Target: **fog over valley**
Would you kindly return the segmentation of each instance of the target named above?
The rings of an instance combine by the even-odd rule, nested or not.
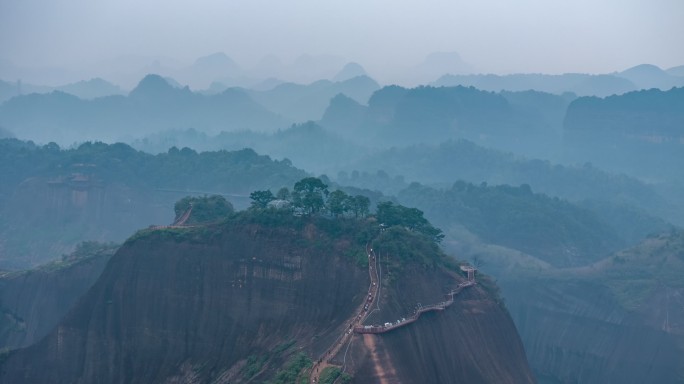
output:
[[[63,1],[0,1],[0,383],[646,383],[684,382],[684,49],[684,3],[675,0],[546,2],[541,0],[463,2],[257,1]]]

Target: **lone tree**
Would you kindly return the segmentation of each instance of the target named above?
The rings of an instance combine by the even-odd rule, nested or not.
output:
[[[302,208],[304,213],[311,214],[319,212],[325,205],[325,198],[329,193],[326,185],[320,179],[313,177],[309,177],[301,180],[296,183],[292,194],[293,200],[293,205],[298,208]]]
[[[266,190],[260,191],[258,190],[250,193],[250,199],[252,199],[251,208],[256,209],[265,209],[271,201],[275,200],[275,197],[270,190]]]

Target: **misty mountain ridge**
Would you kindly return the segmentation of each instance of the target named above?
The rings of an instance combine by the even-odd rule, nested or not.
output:
[[[568,158],[592,162],[604,168],[619,172],[628,172],[641,178],[658,182],[677,181],[681,183],[684,179],[681,169],[684,165],[684,88],[673,88],[664,92],[656,88],[603,98],[591,97],[583,97],[573,100],[568,107],[564,123],[564,137],[566,154]]]
[[[520,91],[535,90],[560,95],[568,91],[579,95],[591,95],[604,96],[623,93],[637,89],[636,85],[627,79],[612,75],[567,74],[559,75],[533,74],[523,74],[501,75],[489,74],[481,75],[444,75],[432,84],[436,86],[472,86],[484,90],[497,92],[504,91]]]
[[[17,96],[27,95],[34,93],[42,94],[57,91],[62,92],[84,99],[92,99],[114,95],[122,95],[125,93],[120,87],[109,82],[101,78],[95,78],[88,80],[84,80],[55,87],[29,84],[22,82],[17,82],[11,83],[0,80],[0,104],[5,101]]]
[[[360,76],[369,76],[360,63],[347,61],[339,56],[329,55],[302,55],[287,65],[273,55],[268,55],[253,66],[242,66],[222,51],[198,58],[189,65],[182,65],[168,58],[139,57],[114,59],[108,64],[103,62],[91,74],[92,79],[103,78],[114,79],[128,88],[133,76],[143,77],[147,73],[158,73],[165,77],[177,78],[180,83],[189,85],[193,88],[211,93],[219,88],[212,83],[222,84],[226,87],[238,87],[263,90],[263,81],[272,78],[277,78],[284,82],[310,83],[323,79],[328,79],[337,82]],[[606,96],[640,89],[659,88],[663,90],[684,85],[682,71],[674,67],[665,71],[653,65],[644,64],[623,71],[598,75],[580,74],[549,75],[541,74],[515,74],[511,75],[479,74],[455,52],[435,52],[427,55],[423,62],[407,69],[393,79],[404,86],[431,85],[445,86],[464,85],[492,91],[523,91],[532,89],[557,94],[572,92],[582,96]],[[33,85],[26,81],[22,88],[22,93],[45,93],[54,90],[62,90],[83,98],[91,98],[124,93],[118,84],[79,84],[83,79],[60,87]],[[18,94],[18,92],[5,90],[0,82],[0,102]],[[6,71],[10,77],[17,77],[23,72],[14,69]],[[120,79],[125,71],[127,78],[126,82]],[[122,62],[127,65],[113,65]]]
[[[478,184],[484,182],[493,185],[514,185],[529,184],[535,191],[575,201],[581,201],[587,199],[609,201],[641,207],[645,211],[654,213],[680,224],[684,223],[684,219],[653,186],[628,176],[608,173],[588,164],[568,166],[535,159],[529,159],[489,148],[485,148],[465,140],[443,142],[438,145],[421,144],[403,148],[393,148],[382,151],[378,151],[347,166],[344,170],[348,173],[354,170],[365,171],[371,174],[381,171],[390,176],[401,176],[406,180],[419,182],[424,184],[443,187],[451,185],[456,179]],[[342,182],[376,190],[378,176],[367,180],[346,179]],[[443,164],[450,164],[446,169]],[[398,193],[394,190],[385,192]]]
[[[348,62],[331,80],[334,82],[339,82],[344,81],[358,77],[363,76],[370,77],[363,67],[359,64],[355,62]]]
[[[438,86],[473,86],[479,89],[498,92],[503,90],[510,91],[517,91],[536,90],[560,95],[566,92],[571,92],[581,96],[596,96],[603,97],[643,89],[658,88],[662,90],[668,90],[673,87],[680,87],[684,85],[684,78],[669,73],[654,65],[648,64],[642,64],[623,71],[606,74],[594,74],[570,73],[558,75],[540,74],[528,74],[524,73],[507,75],[485,74],[447,74],[430,84]]]
[[[298,122],[321,119],[332,98],[341,93],[365,105],[374,92],[380,89],[380,85],[370,77],[363,75],[340,81],[334,82],[327,80],[322,80],[306,85],[291,83],[282,83],[269,90],[264,91],[246,90],[253,99],[279,115],[287,117]]]
[[[684,65],[680,65],[680,66],[673,67],[666,70],[667,73],[673,76],[684,77]]]
[[[410,68],[401,75],[402,84],[408,83],[412,87],[420,85],[426,85],[443,75],[448,74],[469,74],[475,71],[473,67],[462,59],[459,53],[455,52],[434,52],[427,55],[423,61],[417,65]]]
[[[268,110],[252,99],[246,92],[236,89],[230,89],[215,95],[203,95],[193,92],[188,88],[175,88],[159,75],[148,75],[126,96],[110,96],[86,101],[61,92],[16,97],[0,105],[0,123],[21,138],[44,142],[53,141],[65,145],[88,140],[123,141],[166,129],[186,129],[191,127],[208,132],[219,132],[223,130],[240,130],[271,131],[292,123]]]
[[[176,130],[159,132],[134,141],[130,144],[135,148],[150,153],[164,153],[172,146],[181,147],[186,146],[198,151],[237,150],[244,148],[251,148],[260,153],[266,154],[275,159],[288,159],[294,166],[316,173],[323,173],[364,156],[369,153],[370,149],[351,142],[313,122],[295,124],[286,129],[281,129],[272,133],[263,133],[247,131],[235,132],[224,132],[214,135],[209,135],[193,129],[180,131]]]
[[[379,148],[401,147],[418,143],[436,144],[445,140],[466,139],[482,145],[546,157],[559,152],[564,110],[570,98],[552,95],[540,95],[487,92],[471,87],[428,87],[406,88],[395,86],[386,86],[372,94],[367,106],[352,103],[340,97],[333,98],[320,123],[348,139],[359,143],[371,142]]]
[[[636,85],[637,89],[646,89],[657,88],[661,90],[668,90],[673,87],[680,87],[684,86],[684,78],[672,74],[652,64],[641,64],[617,73],[618,76],[628,79]]]

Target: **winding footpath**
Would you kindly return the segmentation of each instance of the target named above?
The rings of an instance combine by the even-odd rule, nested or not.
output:
[[[474,276],[476,269],[464,265],[460,269],[468,274],[468,280],[459,284],[456,288],[446,294],[447,300],[431,305],[419,307],[412,316],[398,320],[393,323],[388,322],[383,325],[366,325],[362,324],[374,310],[379,310],[379,299],[381,287],[381,272],[377,258],[372,248],[367,244],[366,249],[368,257],[368,268],[370,279],[370,283],[366,300],[356,309],[354,317],[350,318],[348,326],[344,328],[343,332],[335,341],[314,363],[310,372],[309,383],[317,383],[320,375],[324,369],[331,366],[340,367],[340,365],[332,362],[333,358],[338,354],[343,346],[350,342],[354,334],[376,334],[385,333],[410,324],[417,321],[423,313],[434,311],[442,311],[454,303],[454,296],[463,290],[476,284]]]
[[[378,263],[377,258],[372,248],[367,245],[366,248],[368,259],[370,282],[366,299],[357,309],[354,317],[349,320],[349,325],[330,347],[324,352],[314,364],[311,369],[310,378],[310,383],[317,383],[320,375],[324,369],[330,366],[335,366],[339,367],[339,365],[331,363],[332,359],[339,353],[340,349],[350,341],[354,334],[353,330],[360,325],[368,316],[373,306],[377,307],[380,288],[380,276],[378,270]]]

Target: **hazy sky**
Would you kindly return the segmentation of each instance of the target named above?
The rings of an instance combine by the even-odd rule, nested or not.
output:
[[[251,66],[266,54],[274,54],[287,62],[303,53],[339,55],[362,64],[373,73],[390,72],[417,64],[431,51],[456,51],[480,73],[540,72],[547,73],[580,72],[604,73],[623,69],[641,63],[652,63],[665,68],[684,64],[684,0],[429,0],[413,1],[391,0],[192,0],[0,0],[0,58],[25,66],[57,66],[75,69],[126,54],[170,57],[188,64],[199,56],[222,51],[244,66]]]

